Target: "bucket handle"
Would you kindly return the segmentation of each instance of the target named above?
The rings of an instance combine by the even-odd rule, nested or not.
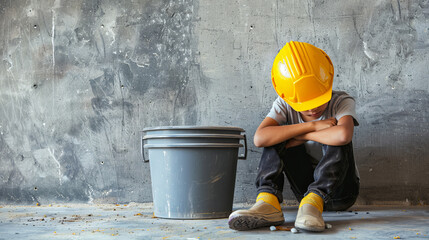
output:
[[[244,136],[243,141],[244,139],[244,144],[245,150],[244,154],[238,157],[238,159],[242,160],[246,160],[247,156],[247,139],[246,134],[242,135]],[[144,151],[145,153],[144,148],[144,140],[145,139],[141,138],[141,155],[144,162],[149,162],[149,159],[146,159],[145,156]]]
[[[145,153],[144,148],[144,140],[145,139],[141,138],[141,152],[142,158],[144,162],[149,162],[149,159],[146,159],[145,156],[144,151]]]
[[[247,156],[247,141],[246,134],[243,134],[244,138],[244,144],[245,150],[244,155],[239,156],[238,159],[245,160],[246,160]]]

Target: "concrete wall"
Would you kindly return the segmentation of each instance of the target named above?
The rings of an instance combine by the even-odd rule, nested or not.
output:
[[[74,202],[114,203],[131,202],[147,202],[152,200],[149,165],[141,162],[139,146],[140,132],[144,127],[167,125],[214,125],[243,127],[251,140],[255,130],[267,113],[276,96],[270,81],[271,64],[278,50],[289,40],[309,42],[325,50],[330,56],[335,66],[334,89],[347,91],[356,98],[360,125],[355,131],[354,142],[356,161],[361,173],[361,188],[360,203],[371,204],[386,203],[427,204],[429,199],[429,132],[428,119],[429,1],[386,0],[306,1],[229,1],[168,0],[84,1],[45,0],[41,1],[0,0],[0,202],[15,204]],[[256,196],[254,182],[261,150],[250,144],[248,161],[239,161],[235,197],[235,202],[252,202]],[[286,185],[284,196],[290,201],[293,197]]]

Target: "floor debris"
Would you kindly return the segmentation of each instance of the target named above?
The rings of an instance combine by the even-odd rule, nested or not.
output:
[[[193,239],[254,239],[265,235],[271,231],[269,227],[248,231],[234,231],[228,227],[228,219],[182,220],[158,218],[153,218],[153,204],[130,204],[126,207],[113,204],[77,204],[73,205],[55,204],[51,206],[42,203],[39,207],[33,206],[0,206],[0,239],[87,239],[91,240],[104,239],[126,240],[131,239],[176,239],[180,240]],[[366,207],[355,208],[362,214],[357,215],[349,212],[324,212],[323,216],[326,222],[325,226],[328,230],[330,224],[335,225],[335,231],[326,231],[330,240],[359,239],[426,239],[429,234],[429,214],[428,207],[407,207],[404,213],[404,206]],[[275,227],[275,231],[270,234],[269,240],[286,239],[294,233],[293,226],[298,208],[290,207],[285,207],[284,215],[285,219],[285,225]],[[301,239],[314,238],[314,233],[301,232],[291,237]],[[279,231],[290,231],[290,233]],[[364,214],[370,211],[371,214]]]
[[[276,228],[275,226],[276,230],[283,231],[292,231],[290,230],[294,227],[288,226],[276,226]]]

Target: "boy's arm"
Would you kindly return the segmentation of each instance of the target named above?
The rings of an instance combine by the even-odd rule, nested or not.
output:
[[[255,133],[254,139],[254,143],[256,147],[266,147],[274,145],[299,136],[304,136],[309,133],[315,131],[319,131],[326,128],[329,128],[336,125],[337,121],[333,118],[320,121],[299,123],[300,124],[285,125],[279,126],[276,120],[267,116],[262,122],[258,128]]]
[[[352,140],[354,128],[354,124],[353,117],[349,115],[347,115],[338,120],[337,125],[329,128],[318,131],[309,132],[305,134],[295,137],[296,140],[302,141],[306,141],[310,140],[333,146],[339,146],[348,144]]]

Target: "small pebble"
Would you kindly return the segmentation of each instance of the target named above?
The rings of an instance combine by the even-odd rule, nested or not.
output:
[[[298,231],[296,228],[292,228],[291,231],[294,235],[295,234],[299,232]]]
[[[328,223],[326,223],[325,228],[327,229],[331,229],[332,227],[332,225]]]
[[[276,231],[277,230],[275,226],[270,226],[270,230],[272,231]]]

